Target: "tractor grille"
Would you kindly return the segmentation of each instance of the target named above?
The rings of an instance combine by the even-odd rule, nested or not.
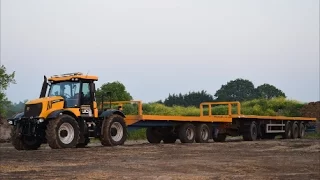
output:
[[[37,103],[39,104],[27,104],[25,107],[24,117],[32,117],[30,116],[34,117],[39,116],[42,110],[42,103]]]

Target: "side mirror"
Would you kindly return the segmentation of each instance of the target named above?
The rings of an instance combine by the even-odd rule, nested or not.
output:
[[[44,78],[44,82],[43,80],[42,88],[40,94],[40,98],[45,97],[48,85],[47,81],[47,77],[45,75]]]

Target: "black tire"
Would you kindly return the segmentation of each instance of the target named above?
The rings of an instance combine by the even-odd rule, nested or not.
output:
[[[80,131],[80,137],[79,141],[83,141],[81,139],[83,135],[84,142],[79,143],[81,142],[79,142],[76,146],[78,148],[85,148],[90,142],[89,134],[87,125],[85,121],[84,121],[82,125],[83,126],[82,129],[80,124],[79,123]]]
[[[292,129],[291,138],[294,139],[298,138],[299,134],[299,127],[297,122],[295,121],[292,125]]]
[[[275,139],[276,135],[277,134],[267,133],[266,134],[262,134],[264,135],[260,138],[263,139],[270,139],[268,140],[272,139]]]
[[[195,140],[195,134],[196,134],[195,130],[195,126],[193,124],[189,123],[184,123],[179,129],[179,138],[182,143],[193,143]]]
[[[287,121],[285,127],[285,133],[283,134],[283,138],[286,139],[290,139],[292,135],[292,129],[291,122],[289,121]]]
[[[213,140],[216,142],[225,142],[226,140],[227,135],[223,133],[224,134],[218,134],[216,137],[213,133]]]
[[[47,126],[46,135],[47,142],[52,149],[69,148],[75,148],[78,143],[80,136],[80,129],[78,123],[75,118],[69,115],[65,114],[64,114],[62,115],[61,115],[55,119],[50,120]]]
[[[160,143],[162,139],[162,135],[158,132],[156,127],[148,127],[146,131],[146,135],[148,142],[152,144],[156,144]]]
[[[109,117],[110,118],[105,119],[102,125],[102,134],[100,138],[101,144],[105,146],[114,146],[123,145],[125,142],[127,138],[127,130],[125,122],[123,117],[119,115],[115,114],[114,114]]]
[[[11,135],[11,142],[15,149],[18,150],[36,150],[40,147],[42,143],[40,139],[36,137],[24,136],[19,136],[20,129],[15,126],[12,128]]]
[[[299,136],[297,137],[302,138],[303,138],[305,134],[305,126],[303,122],[302,121],[299,125]]]
[[[198,143],[207,143],[209,141],[210,137],[210,129],[207,124],[202,123],[202,124],[197,125],[196,127],[195,142]]]
[[[258,137],[260,137],[262,139],[270,139],[268,140],[272,139],[276,139],[274,138],[278,135],[274,133],[266,133],[266,125],[260,125],[260,132]]]
[[[167,144],[174,143],[176,142],[177,138],[174,136],[167,136],[163,138],[163,143]]]
[[[90,142],[90,140],[89,136],[85,136],[85,142],[83,143],[79,143],[75,146],[78,148],[83,148],[87,146]]]
[[[249,126],[246,128],[244,134],[243,132],[243,137],[244,141],[253,141],[257,140],[258,132],[258,130],[257,125],[255,121],[252,121],[250,125],[251,126]]]

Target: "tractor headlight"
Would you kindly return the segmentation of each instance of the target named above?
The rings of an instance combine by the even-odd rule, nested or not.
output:
[[[44,122],[44,119],[40,118],[38,121],[38,124]]]
[[[8,123],[11,125],[13,125],[13,120],[8,120]]]

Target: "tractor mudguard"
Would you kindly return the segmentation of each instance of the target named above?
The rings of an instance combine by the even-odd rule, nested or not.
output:
[[[115,109],[109,109],[101,113],[99,117],[107,118],[114,114],[117,114],[125,118],[125,116],[123,112]]]
[[[56,118],[61,114],[59,113],[63,113],[67,112],[67,114],[72,114],[74,113],[68,110],[60,109],[61,110],[56,110],[50,113],[47,117],[47,119],[52,119]]]
[[[13,125],[17,123],[14,123],[22,119],[19,118],[22,118],[24,114],[24,112],[22,112],[17,114],[16,113],[13,117],[12,115],[12,118],[7,119],[7,121],[8,123]]]
[[[18,120],[20,118],[24,115],[24,112],[20,112],[22,113],[19,113],[14,116],[13,117],[12,119]]]

